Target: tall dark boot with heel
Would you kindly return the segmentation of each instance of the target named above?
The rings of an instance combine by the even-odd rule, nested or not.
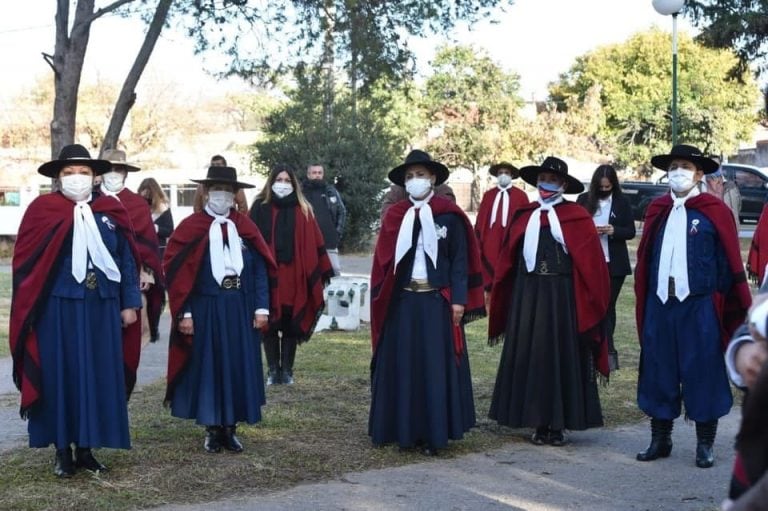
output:
[[[76,447],[75,452],[75,467],[80,468],[84,468],[87,470],[94,472],[107,472],[108,470],[106,466],[101,463],[94,457],[90,448]]]
[[[68,446],[64,448],[56,450],[54,473],[58,478],[68,478],[74,475],[75,471],[71,448]]]
[[[204,443],[204,448],[206,452],[211,453],[217,453],[221,452],[221,445],[222,441],[223,431],[221,426],[208,426],[205,428],[206,432]]]
[[[297,347],[297,339],[283,337],[282,342],[281,364],[282,368],[282,383],[290,385],[294,383],[293,372],[293,368]]]
[[[239,453],[243,451],[243,447],[240,441],[236,435],[236,425],[230,425],[228,426],[224,426],[222,432],[222,443],[224,448],[229,451],[235,453]]]
[[[651,426],[652,438],[649,447],[644,451],[637,454],[636,459],[639,461],[652,461],[661,458],[669,457],[673,446],[671,438],[673,427],[673,420],[657,419],[651,418]]]
[[[700,468],[709,468],[713,466],[714,462],[714,456],[713,447],[716,435],[718,424],[718,420],[704,422],[696,422],[697,443],[696,452],[696,466]]]
[[[282,377],[280,369],[280,338],[275,334],[266,334],[263,339],[264,350],[268,367],[268,373],[265,385],[282,384]]]

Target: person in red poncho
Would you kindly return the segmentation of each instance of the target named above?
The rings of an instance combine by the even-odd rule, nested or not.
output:
[[[19,229],[13,255],[13,291],[9,332],[14,381],[21,392],[21,415],[29,420],[29,446],[39,448],[54,444],[56,448],[54,472],[58,477],[71,477],[78,467],[101,473],[107,468],[93,457],[92,448],[130,448],[127,400],[135,382],[140,346],[137,311],[141,307],[136,254],[129,220],[124,208],[115,201],[92,195],[94,176],[109,171],[109,162],[93,159],[82,145],[68,145],[61,150],[58,159],[46,163],[37,170],[43,175],[57,180],[58,191],[38,196],[27,208]]]
[[[539,189],[538,200],[518,209],[512,219],[512,226],[499,256],[490,301],[489,338],[491,344],[504,340],[489,416],[500,424],[515,428],[535,427],[531,440],[533,444],[563,446],[567,441],[563,430],[581,430],[604,425],[597,386],[597,371],[608,377],[607,344],[602,323],[607,311],[610,297],[610,281],[598,234],[591,217],[582,206],[565,200],[562,195],[582,192],[584,188],[581,182],[568,174],[567,163],[551,155],[540,165],[527,166],[520,170],[521,179]]]
[[[751,298],[741,257],[737,230],[732,213],[722,201],[710,194],[700,192],[698,185],[705,175],[718,170],[718,163],[702,154],[696,147],[682,144],[674,146],[669,154],[657,155],[650,160],[653,166],[668,172],[670,193],[654,200],[647,209],[642,237],[638,249],[635,275],[636,317],[641,350],[637,396],[639,408],[651,418],[651,442],[646,450],[637,454],[637,461],[650,461],[670,455],[672,447],[671,435],[674,421],[681,413],[681,404],[685,404],[685,417],[695,421],[697,440],[695,463],[699,468],[710,468],[714,462],[713,446],[719,418],[727,414],[733,403],[723,355],[724,350],[734,331],[744,321]]]
[[[479,250],[469,221],[464,213],[451,201],[435,194],[435,188],[447,180],[449,171],[443,164],[433,160],[424,151],[414,150],[406,158],[405,163],[389,171],[389,180],[407,190],[408,198],[392,205],[385,214],[375,250],[371,278],[372,317],[371,328],[373,353],[371,367],[371,403],[368,431],[375,446],[396,442],[402,448],[418,447],[426,455],[434,455],[451,440],[459,440],[476,422],[469,363],[463,325],[485,315]]]
[[[753,238],[751,243],[746,266],[749,275],[759,287],[765,282],[766,268],[768,265],[768,206],[764,206],[753,235]]]
[[[276,268],[268,247],[253,222],[235,209],[236,190],[253,186],[237,180],[236,170],[230,167],[210,166],[206,179],[192,180],[202,185],[203,210],[192,214],[181,222],[170,237],[164,256],[163,265],[167,278],[172,321],[169,349],[166,401],[175,417],[191,419],[206,428],[204,448],[208,453],[217,453],[224,449],[237,453],[244,449],[236,433],[237,422],[254,424],[262,420],[261,407],[266,404],[260,348],[261,333],[277,303],[276,290],[270,286],[276,275]]]
[[[331,263],[324,246],[322,234],[309,204],[304,197],[300,184],[293,169],[286,164],[277,164],[272,169],[263,189],[255,199],[250,211],[250,217],[257,225],[269,247],[278,266],[277,286],[280,294],[280,320],[271,319],[269,330],[264,339],[264,349],[268,365],[267,384],[294,384],[293,369],[297,345],[310,339],[315,325],[324,307],[323,288],[334,274]]]
[[[103,152],[102,158],[110,162],[112,169],[101,176],[101,183],[98,190],[103,195],[116,198],[125,208],[128,213],[141,259],[140,274],[140,287],[144,306],[141,313],[142,347],[149,342],[156,342],[159,336],[158,327],[159,320],[165,300],[164,278],[161,265],[158,235],[154,225],[149,205],[143,197],[125,187],[125,182],[128,172],[138,172],[140,168],[126,161],[125,151],[114,149],[108,149]]]
[[[489,173],[497,179],[497,186],[487,191],[484,195],[477,213],[477,217],[474,228],[479,244],[483,268],[484,286],[486,293],[490,293],[490,289],[493,282],[496,264],[504,237],[511,226],[511,220],[517,208],[529,203],[527,195],[521,190],[513,185],[512,181],[519,177],[519,169],[506,161],[490,166]]]

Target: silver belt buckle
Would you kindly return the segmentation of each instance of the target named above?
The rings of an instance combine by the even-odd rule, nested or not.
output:
[[[86,288],[92,290],[96,289],[98,287],[98,283],[97,279],[96,274],[94,271],[88,271],[86,275],[85,282]]]

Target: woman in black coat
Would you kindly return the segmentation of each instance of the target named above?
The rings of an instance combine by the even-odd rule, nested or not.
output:
[[[586,208],[592,216],[598,231],[611,278],[611,298],[606,318],[606,330],[609,341],[609,365],[612,372],[619,368],[618,357],[613,338],[616,322],[616,303],[625,279],[632,272],[630,264],[626,241],[634,238],[636,233],[632,211],[629,201],[623,194],[614,167],[610,165],[599,165],[593,174],[589,190],[578,197],[577,202]]]

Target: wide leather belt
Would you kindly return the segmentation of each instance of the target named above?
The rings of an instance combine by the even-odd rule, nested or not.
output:
[[[93,290],[97,288],[98,284],[97,277],[95,271],[87,271],[84,282],[87,289]]]
[[[226,290],[235,289],[241,289],[241,281],[240,277],[236,276],[232,276],[230,277],[226,277],[222,280],[221,287],[223,289],[228,289]]]
[[[414,292],[426,292],[433,291],[437,289],[429,284],[428,280],[424,279],[425,280],[417,279],[413,279],[402,289]]]

